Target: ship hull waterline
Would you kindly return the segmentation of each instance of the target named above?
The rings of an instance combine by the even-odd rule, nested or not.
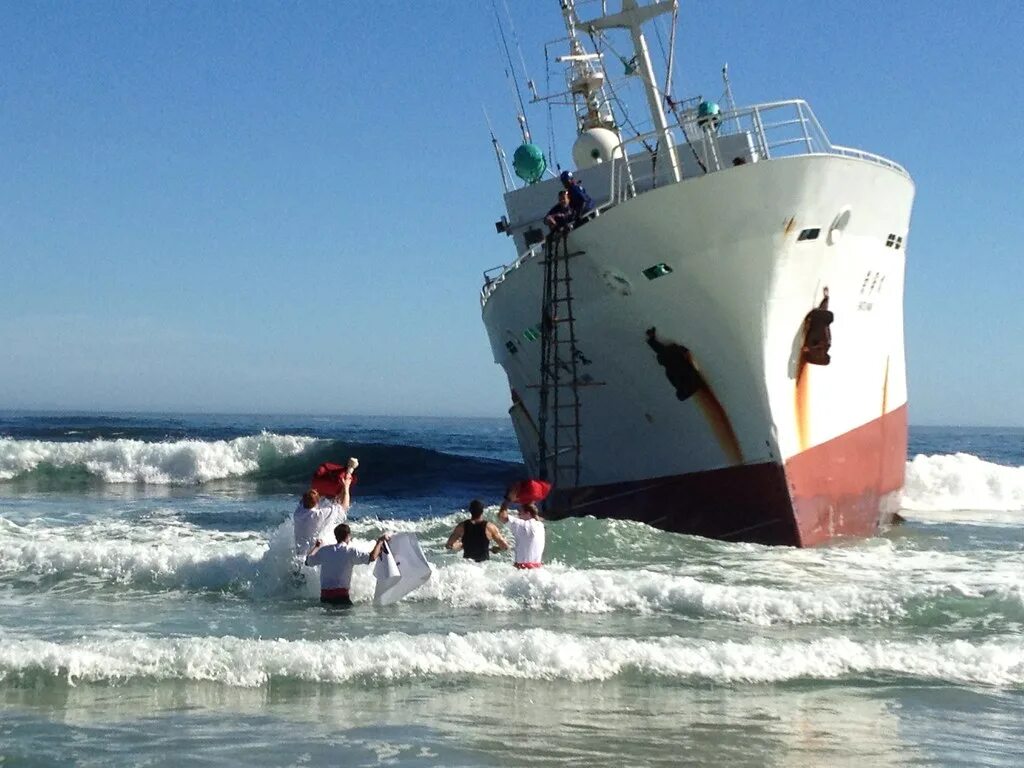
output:
[[[671,476],[554,491],[543,512],[551,519],[585,515],[598,518],[635,520],[671,532],[722,540],[786,546],[817,546],[841,537],[871,537],[889,524],[898,507],[904,481],[908,409],[904,406],[850,432],[790,458],[784,465],[770,462]]]

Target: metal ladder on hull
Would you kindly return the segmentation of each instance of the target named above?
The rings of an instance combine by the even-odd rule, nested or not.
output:
[[[579,358],[573,309],[572,282],[570,260],[583,252],[568,252],[568,233],[552,233],[545,245],[544,274],[541,327],[541,379],[539,396],[538,445],[540,479],[550,481],[555,487],[572,488],[578,486],[580,477],[580,388],[587,382],[580,381],[578,368]]]

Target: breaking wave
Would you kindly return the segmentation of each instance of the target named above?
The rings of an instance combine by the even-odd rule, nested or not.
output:
[[[306,484],[314,468],[324,460],[342,461],[353,454],[361,458],[360,489],[396,495],[414,495],[438,491],[471,488],[497,488],[521,475],[519,465],[499,460],[454,455],[415,446],[362,443],[266,433],[223,440],[188,439],[154,442],[132,439],[95,439],[84,442],[29,440],[0,437],[0,481],[22,482],[40,489],[64,489],[96,482],[116,484],[192,485],[237,478],[249,479],[271,490]]]
[[[917,455],[908,463],[902,506],[913,514],[914,519],[946,521],[962,518],[984,522],[1021,522],[1024,511],[1024,466],[1013,467],[987,462],[973,455],[959,453],[948,455]],[[974,512],[979,514],[964,516],[960,512]]]
[[[636,676],[684,682],[747,683],[846,679],[939,681],[1013,687],[1024,685],[1024,643],[1018,639],[974,643],[966,641],[864,642],[841,637],[802,641],[716,641],[670,637],[644,639],[568,634],[539,629],[415,635],[392,633],[378,636],[322,641],[245,639],[230,637],[154,638],[140,636],[104,637],[63,644],[39,640],[8,639],[0,645],[0,679],[29,683],[36,679],[81,683],[122,683],[138,679],[204,681],[242,687],[260,687],[279,680],[342,684],[351,682],[384,684],[417,680],[491,678],[583,681],[606,680],[621,676]]]
[[[521,465],[494,459],[455,455],[416,446],[354,442],[266,432],[254,435],[218,440],[185,439],[154,442],[136,439],[99,438],[86,441],[52,441],[0,437],[0,481],[29,483],[36,488],[66,488],[92,483],[159,485],[192,485],[239,478],[254,481],[271,490],[305,484],[317,463],[358,455],[363,463],[360,490],[378,493],[413,496],[442,492],[498,488],[521,475]],[[984,521],[999,521],[999,513],[1011,513],[1007,519],[1018,521],[1024,509],[1024,466],[1007,466],[985,461],[971,454],[959,453],[950,455],[918,455],[908,462],[902,507],[926,521],[932,513],[945,521],[950,511],[989,512]]]
[[[133,439],[97,439],[85,442],[62,442],[0,438],[0,480],[8,480],[36,473],[38,479],[45,480],[48,476],[57,481],[66,470],[83,470],[93,477],[108,483],[134,483],[168,485],[196,484],[218,479],[244,476],[274,465],[282,459],[301,453],[315,442],[315,438],[262,433],[257,435],[212,441],[189,439],[167,442],[149,442]]]

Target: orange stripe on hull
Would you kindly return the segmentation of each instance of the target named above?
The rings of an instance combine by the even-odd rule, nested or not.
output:
[[[904,482],[907,445],[907,406],[903,406],[847,433],[795,455],[784,464],[801,546],[814,546],[837,536],[869,536],[877,533],[880,523],[898,507],[898,493]]]

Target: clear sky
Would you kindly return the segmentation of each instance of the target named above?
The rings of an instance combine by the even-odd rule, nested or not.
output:
[[[0,2],[0,407],[379,414],[503,415],[509,395],[478,316],[481,271],[514,258],[510,241],[494,232],[493,223],[503,212],[500,183],[483,116],[485,106],[510,155],[518,139],[490,2],[365,0],[348,2]],[[1024,215],[1024,2],[962,2],[683,0],[675,95],[720,94],[719,69],[728,60],[738,103],[805,97],[835,141],[892,157],[911,171],[918,191],[909,241],[906,322],[912,424],[1024,425]],[[543,44],[561,34],[558,0],[508,0],[531,75],[544,91]],[[545,108],[529,112],[537,138],[546,137]]]

